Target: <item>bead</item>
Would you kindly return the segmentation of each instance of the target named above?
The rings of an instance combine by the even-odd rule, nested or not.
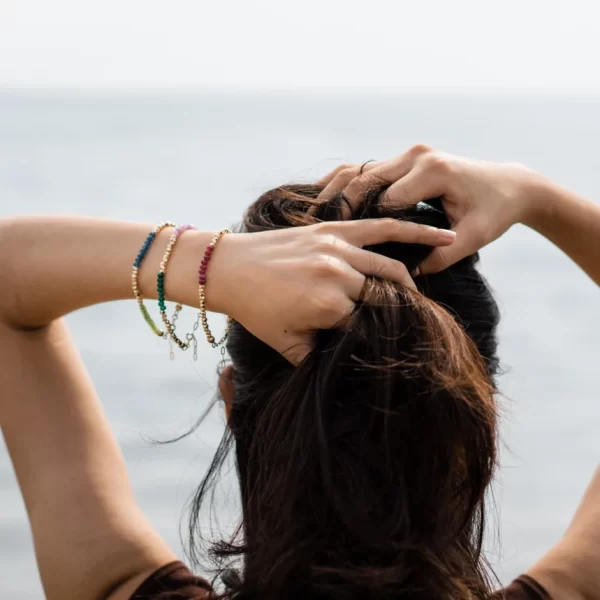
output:
[[[157,287],[158,303],[162,321],[165,325],[167,333],[164,337],[170,337],[173,342],[182,350],[186,349],[190,346],[180,339],[175,333],[175,326],[168,318],[166,312],[166,304],[164,292],[164,283],[167,267],[173,250],[181,234],[186,231],[197,229],[192,225],[182,225],[177,227],[169,239],[164,254],[160,263],[159,271],[157,275]],[[182,304],[176,304],[175,309],[175,315],[183,309]]]
[[[138,302],[138,305],[143,318],[148,324],[154,333],[160,337],[164,337],[164,332],[158,328],[150,316],[145,306],[139,289],[138,274],[142,263],[152,243],[158,234],[164,229],[168,227],[175,227],[175,224],[168,222],[163,222],[148,234],[134,261],[133,266],[131,279],[134,296]]]
[[[206,287],[208,266],[217,244],[224,235],[231,231],[225,229],[214,235],[210,242],[206,248],[205,253],[200,263],[198,274],[198,295],[200,307],[200,321],[207,340],[213,347],[217,347],[226,341],[229,329],[227,328],[222,339],[217,342],[212,334],[208,325],[206,310]]]

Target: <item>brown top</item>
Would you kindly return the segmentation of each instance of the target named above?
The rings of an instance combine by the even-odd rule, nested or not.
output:
[[[207,600],[211,588],[210,584],[202,578],[194,575],[182,562],[176,561],[161,568],[144,581],[130,599],[135,600]],[[533,578],[523,574],[503,590],[499,591],[494,597],[498,600],[551,600],[549,594]]]

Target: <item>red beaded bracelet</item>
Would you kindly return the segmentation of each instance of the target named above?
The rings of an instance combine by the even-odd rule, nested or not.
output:
[[[208,342],[211,346],[215,348],[223,344],[226,340],[231,327],[232,319],[228,318],[227,326],[223,336],[217,343],[208,325],[206,310],[206,295],[207,269],[211,258],[217,244],[225,234],[232,232],[228,229],[223,229],[214,236],[207,247],[199,269],[199,291],[200,313],[202,326]]]

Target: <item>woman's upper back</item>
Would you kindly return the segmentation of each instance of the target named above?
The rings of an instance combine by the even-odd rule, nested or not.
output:
[[[174,562],[163,567],[150,576],[138,589],[130,600],[208,600],[212,586],[204,579],[193,575],[189,569],[181,562]],[[523,575],[510,584],[506,589],[498,591],[494,596],[492,600],[552,600],[542,586],[529,576]]]

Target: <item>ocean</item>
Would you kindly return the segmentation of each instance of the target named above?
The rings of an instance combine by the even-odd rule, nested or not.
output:
[[[490,96],[223,93],[176,95],[108,95],[18,93],[0,92],[0,215],[35,214],[76,214],[131,220],[191,222],[204,229],[217,229],[237,222],[246,206],[266,189],[287,182],[309,182],[341,163],[392,157],[418,142],[478,158],[523,162],[591,199],[600,200],[600,97]],[[495,292],[502,312],[500,353],[505,374],[501,377],[502,433],[501,468],[495,484],[496,510],[490,513],[489,558],[504,583],[524,570],[561,538],[600,459],[600,394],[597,383],[600,354],[600,289],[549,242],[523,226],[516,226],[501,239],[482,251],[481,268]],[[214,395],[218,353],[202,345],[198,362],[183,354],[171,363],[163,341],[151,338],[133,303],[123,302],[83,309],[68,318],[72,332],[91,373],[125,455],[136,496],[151,522],[181,556],[180,525],[187,500],[200,480],[223,431],[224,419],[217,413],[193,435],[175,444],[155,445],[151,439],[171,439],[185,431]],[[0,441],[0,596],[17,600],[42,599],[27,518],[6,449]],[[232,520],[235,510],[224,499],[224,521]],[[191,309],[181,317],[192,323]]]

